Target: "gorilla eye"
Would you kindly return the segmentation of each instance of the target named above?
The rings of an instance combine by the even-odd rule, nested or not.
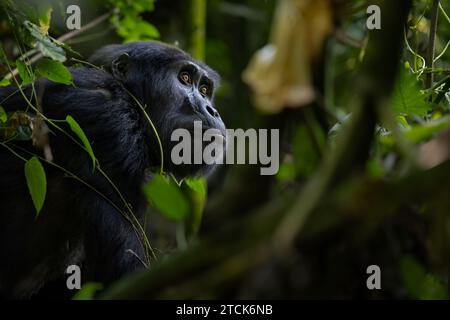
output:
[[[188,72],[184,71],[180,73],[179,77],[182,82],[187,85],[191,84],[192,83],[190,74]]]
[[[209,96],[209,87],[206,85],[201,85],[199,89],[201,94],[204,96]]]

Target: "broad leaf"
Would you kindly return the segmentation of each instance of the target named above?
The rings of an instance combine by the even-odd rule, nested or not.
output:
[[[46,58],[39,62],[37,66],[37,70],[39,74],[54,82],[60,83],[68,85],[72,83],[72,75],[69,71],[61,62],[53,60]]]
[[[155,175],[153,179],[148,184],[144,186],[143,190],[146,197],[155,208],[168,218],[178,222],[182,221],[189,215],[189,203],[176,183],[162,175]]]
[[[27,184],[34,206],[36,210],[36,216],[37,218],[43,206],[45,200],[47,187],[46,175],[43,167],[39,160],[36,156],[34,156],[26,162],[24,167]]]
[[[419,84],[414,75],[407,70],[402,68],[395,85],[391,101],[395,112],[400,115],[407,116],[425,116],[432,106],[426,102],[427,95],[421,93]]]
[[[71,129],[80,139],[87,153],[88,153],[92,160],[93,166],[94,169],[97,161],[90,143],[87,137],[84,132],[76,121],[69,114],[66,118],[66,120],[69,125]]]
[[[31,35],[34,38],[35,42],[34,46],[45,56],[57,61],[64,62],[66,59],[65,52],[63,48],[63,44],[59,42],[51,37],[43,33],[40,27],[34,24],[29,21],[25,21],[24,25]]]

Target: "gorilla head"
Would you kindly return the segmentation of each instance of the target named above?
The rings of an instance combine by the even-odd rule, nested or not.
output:
[[[154,124],[162,142],[164,152],[164,168],[178,176],[183,176],[209,172],[212,166],[204,164],[175,164],[171,159],[171,150],[177,142],[170,140],[174,130],[182,128],[187,129],[191,135],[191,150],[194,151],[194,121],[201,121],[203,131],[209,129],[216,129],[217,134],[212,138],[212,142],[223,144],[225,140],[225,126],[219,114],[214,106],[214,95],[220,81],[219,75],[213,70],[204,64],[195,60],[183,51],[177,48],[156,41],[154,42],[135,42],[127,44],[106,46],[99,50],[90,58],[90,62],[105,69],[141,102]],[[155,133],[150,135],[148,140],[151,151],[150,159],[152,163],[160,163],[160,153]],[[201,145],[204,147],[211,142],[202,142]],[[153,128],[148,128],[150,133]],[[193,156],[192,151],[189,157]],[[222,153],[216,156],[221,157]]]

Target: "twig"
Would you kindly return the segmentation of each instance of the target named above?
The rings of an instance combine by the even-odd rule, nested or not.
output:
[[[79,29],[78,30],[74,30],[61,36],[61,37],[57,38],[57,41],[64,42],[72,38],[76,37],[76,36],[93,28],[106,20],[111,16],[112,12],[108,12],[96,18]],[[30,65],[34,63],[43,58],[43,54],[40,52],[31,57],[26,63]],[[5,77],[6,79],[10,80],[19,73],[16,67],[12,72],[8,73]],[[27,57],[31,55],[30,52],[34,52],[37,50],[33,49],[23,55],[22,57]]]
[[[435,44],[437,28],[437,24],[439,7],[439,0],[433,0],[431,12],[430,29],[426,60],[426,64],[428,68],[433,68],[434,64]],[[433,81],[433,73],[428,73],[426,79],[426,88],[431,88]]]

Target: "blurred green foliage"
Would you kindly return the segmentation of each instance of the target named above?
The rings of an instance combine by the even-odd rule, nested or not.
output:
[[[76,62],[83,65],[85,58],[100,45],[108,43],[160,39],[187,49],[190,36],[186,30],[191,18],[188,8],[188,1],[158,2],[151,0],[117,0],[82,2],[90,9],[82,11],[84,24],[109,11],[111,15],[107,24],[69,46],[69,41],[61,43],[55,39],[68,32],[64,26],[66,1],[47,1],[5,0],[0,4],[1,66],[0,87],[16,82],[3,76],[16,67],[20,80],[19,86],[31,84],[42,75],[52,81],[70,84],[72,79],[65,66],[74,62],[73,58],[79,51],[82,59]],[[366,169],[368,177],[375,181],[388,181],[393,178],[404,177],[419,170],[415,158],[424,144],[443,135],[450,130],[450,19],[450,3],[441,0],[436,37],[436,52],[434,66],[426,65],[425,58],[429,38],[431,1],[415,0],[404,34],[404,47],[391,100],[386,101],[388,113],[377,125],[375,143],[371,147]],[[353,106],[359,102],[356,89],[361,81],[361,66],[365,59],[367,43],[371,40],[365,27],[367,0],[347,1],[336,12],[336,27],[341,37],[336,36],[337,32],[328,40],[323,65],[323,74],[316,77],[323,86],[319,103],[313,107],[323,110],[326,126],[322,125],[310,109],[302,113],[302,122],[295,124],[289,133],[293,139],[283,146],[284,155],[276,183],[277,187],[270,195],[304,183],[317,171],[325,154],[334,147],[335,139],[352,117]],[[276,1],[247,0],[243,1],[209,0],[207,7],[205,61],[222,75],[222,85],[217,95],[217,106],[229,128],[244,128],[264,123],[265,118],[253,109],[249,91],[242,81],[241,74],[253,53],[268,41]],[[228,169],[220,169],[218,182],[214,177],[208,186],[204,178],[189,179],[177,181],[170,176],[156,174],[143,190],[152,206],[162,217],[183,228],[185,238],[197,237],[203,218],[203,210],[208,197],[221,190]],[[403,252],[399,265],[394,268],[399,274],[407,297],[419,299],[448,299],[448,279],[444,279],[441,266],[432,263],[430,258],[441,252],[433,237],[427,235],[424,240],[427,253]],[[45,173],[33,178],[27,169],[31,195],[38,211],[42,207]],[[435,224],[436,201],[431,199],[417,210],[430,226]],[[83,131],[72,118],[66,120],[95,163],[95,157]],[[0,132],[10,129],[11,116],[0,106]],[[31,139],[31,131],[25,132],[23,125],[13,126],[17,134],[14,139]],[[98,287],[94,285],[86,288],[77,298],[90,298]],[[428,73],[434,73],[434,85],[429,88],[424,85]],[[46,57],[36,64],[30,63],[30,57],[39,53]],[[39,166],[34,159],[28,166],[39,173]],[[373,206],[368,195],[366,202],[365,207]],[[10,138],[15,136],[9,134],[0,136]],[[272,123],[277,128],[275,119]]]

